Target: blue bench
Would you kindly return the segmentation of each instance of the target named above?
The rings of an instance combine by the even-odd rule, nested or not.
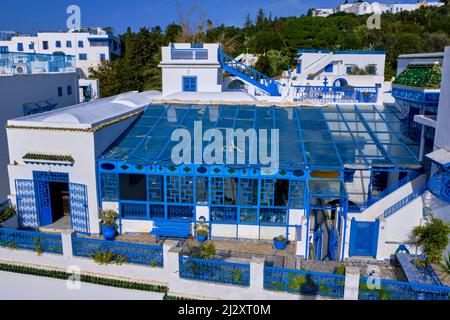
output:
[[[158,221],[154,223],[154,227],[150,234],[157,237],[165,237],[184,238],[188,238],[191,233],[191,222],[169,221]]]

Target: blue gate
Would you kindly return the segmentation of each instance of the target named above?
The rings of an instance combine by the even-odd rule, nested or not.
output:
[[[376,258],[377,253],[378,239],[380,223],[379,219],[373,222],[356,221],[353,217],[351,224],[350,237],[350,241],[349,256],[365,256],[372,257]]]
[[[15,180],[16,189],[16,193],[17,211],[19,220],[19,224],[20,228],[27,229],[37,229],[39,226],[39,220],[37,207],[35,193],[35,187],[34,180]]]
[[[89,234],[89,216],[87,196],[87,187],[84,185],[72,183],[69,183],[70,206],[71,212],[71,219],[72,229],[80,233]]]

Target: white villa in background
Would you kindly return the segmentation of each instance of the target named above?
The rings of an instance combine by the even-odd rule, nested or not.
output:
[[[98,80],[89,80],[89,68],[98,66],[104,61],[110,61],[113,55],[120,55],[121,51],[121,46],[118,36],[106,29],[87,27],[63,32],[38,32],[37,35],[23,35],[9,31],[4,32],[0,32],[0,54],[9,52],[43,54],[50,54],[61,53],[75,57],[75,65],[80,77],[80,88],[81,102],[85,99],[94,99],[100,96]]]
[[[445,4],[441,2],[430,2],[424,1],[411,4],[403,4],[397,3],[389,4],[385,4],[377,2],[371,2],[373,3],[366,2],[344,3],[334,9],[330,8],[320,8],[313,10],[312,15],[316,17],[326,17],[332,14],[341,12],[350,13],[357,15],[378,14],[389,13],[394,14],[405,11],[414,11],[419,9],[423,7],[439,7]]]

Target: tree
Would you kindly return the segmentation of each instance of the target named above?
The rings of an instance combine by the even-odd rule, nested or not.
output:
[[[244,28],[247,29],[251,28],[253,25],[253,21],[251,19],[250,14],[247,14],[244,24]]]
[[[441,220],[435,217],[432,217],[430,222],[423,226],[418,226],[413,229],[412,234],[416,239],[416,244],[421,247],[423,251],[427,256],[430,262],[439,263],[441,260],[443,253],[446,248],[448,244],[448,237],[450,233],[450,225],[445,223]]]
[[[255,69],[260,72],[266,75],[271,75],[271,71],[270,60],[267,56],[268,55],[263,55],[259,57],[258,61],[255,66]]]
[[[266,20],[264,9],[260,7],[258,10],[257,16],[256,19],[256,25],[258,26],[264,24],[264,23]]]
[[[289,55],[285,55],[283,52],[275,50],[269,50],[267,54],[267,58],[269,59],[270,72],[270,76],[277,76],[281,74],[284,70],[287,70],[290,63],[290,59]]]

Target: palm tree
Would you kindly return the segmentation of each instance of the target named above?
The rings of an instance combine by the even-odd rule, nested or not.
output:
[[[442,269],[444,274],[444,278],[446,278],[450,276],[450,252],[449,252],[446,258],[444,255],[443,260],[444,261],[440,263],[440,265]]]

